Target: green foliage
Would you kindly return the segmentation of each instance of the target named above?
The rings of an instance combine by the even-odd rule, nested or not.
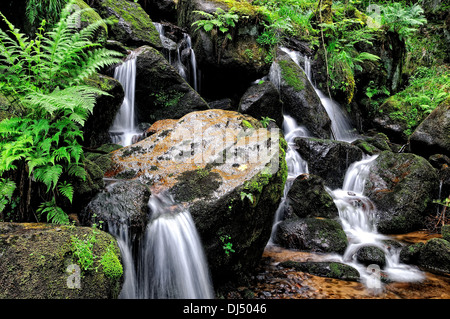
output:
[[[390,31],[397,33],[400,37],[401,40],[408,37],[417,30],[417,28],[428,21],[423,17],[424,12],[421,6],[417,4],[414,4],[410,6],[406,6],[399,2],[394,2],[382,8],[382,18],[381,20],[383,27]]]
[[[196,31],[202,27],[206,32],[210,32],[214,29],[219,31],[223,34],[229,39],[232,40],[232,37],[230,32],[232,28],[234,28],[239,19],[239,15],[234,12],[236,10],[232,7],[228,12],[218,7],[215,12],[212,14],[202,11],[193,11],[193,13],[196,13],[204,17],[205,19],[198,20],[193,23],[192,22],[192,26],[197,26]]]
[[[6,205],[10,204],[14,192],[16,188],[16,184],[12,181],[7,179],[1,178],[0,179],[0,211],[1,213],[4,209]]]
[[[431,68],[425,67],[419,67],[409,81],[409,84],[406,89],[398,93],[389,99],[396,103],[391,103],[396,107],[392,110],[388,110],[391,118],[404,122],[406,125],[405,135],[409,136],[417,126],[422,121],[440,104],[450,95],[450,70],[444,66]]]
[[[9,28],[8,33],[0,29],[0,94],[4,95],[15,107],[11,117],[0,122],[0,176],[6,172],[18,170],[25,164],[25,169],[29,178],[44,184],[51,199],[39,206],[39,212],[47,215],[47,220],[65,224],[69,219],[58,205],[57,198],[61,196],[72,202],[73,196],[73,187],[65,179],[72,177],[86,179],[83,161],[83,153],[80,141],[83,137],[81,129],[88,116],[92,111],[98,95],[107,94],[100,90],[84,84],[85,80],[99,69],[118,62],[119,53],[108,50],[91,41],[95,33],[106,21],[97,21],[80,30],[77,23],[82,13],[89,10],[74,10],[74,1],[70,1],[61,12],[61,20],[49,31],[44,33],[44,20],[34,39],[29,39],[15,27],[0,13]]]
[[[223,248],[226,255],[229,256],[230,254],[231,253],[236,251],[232,248],[232,243],[228,241],[231,239],[231,236],[227,235],[223,235],[219,237],[221,238],[220,239],[223,244],[222,248]]]
[[[27,0],[26,11],[26,17],[28,21],[32,26],[38,23],[43,20],[45,20],[51,24],[56,23],[62,10],[67,3],[67,0]]]
[[[96,241],[96,234],[97,230],[93,229],[92,233],[88,236],[87,234],[83,235],[84,239],[77,238],[79,236],[71,236],[71,248],[72,252],[78,263],[83,271],[93,270],[94,260],[97,256],[94,256],[93,248]]]
[[[268,127],[266,126],[268,126],[270,122],[275,122],[275,120],[269,117],[267,117],[263,116],[260,121],[263,127],[266,128]]]
[[[241,191],[240,196],[241,196],[241,200],[244,201],[246,197],[247,199],[248,197],[248,199],[253,205],[254,201],[254,197],[252,193],[248,193],[244,191]]]

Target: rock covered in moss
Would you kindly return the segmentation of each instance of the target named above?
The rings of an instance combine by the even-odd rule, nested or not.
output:
[[[281,97],[284,107],[284,112],[295,118],[299,125],[304,125],[315,137],[322,138],[330,138],[331,134],[331,121],[314,88],[308,79],[304,71],[291,59],[289,55],[284,52],[279,50],[277,53],[277,57],[271,68],[271,79],[280,90]]]
[[[323,218],[291,218],[283,221],[278,225],[275,237],[275,242],[283,247],[288,248],[297,249],[305,251],[328,253],[334,253],[343,254],[348,245],[348,241],[346,235],[341,226],[337,221]]]
[[[245,274],[257,265],[271,233],[273,218],[282,196],[287,173],[285,158],[286,143],[280,131],[263,128],[260,121],[237,112],[221,110],[206,110],[187,114],[169,127],[157,130],[149,137],[135,144],[115,151],[112,156],[114,164],[110,171],[106,173],[107,177],[137,180],[149,186],[154,194],[168,190],[176,201],[189,208],[204,247],[214,281],[218,283],[237,278]],[[223,236],[231,236],[229,240],[235,252],[226,254],[222,240]]]
[[[0,254],[1,258],[0,269],[0,299],[106,299],[117,298],[121,290],[123,269],[121,263],[120,251],[114,238],[110,235],[97,229],[93,249],[92,256],[97,256],[93,265],[87,271],[80,267],[78,258],[74,254],[72,243],[74,237],[83,240],[91,236],[93,232],[92,228],[30,223],[26,224],[14,223],[0,223]]]
[[[295,179],[287,195],[285,204],[288,211],[301,218],[308,217],[315,217],[334,218],[338,217],[338,210],[330,194],[325,189],[324,182],[322,178],[316,175],[306,174],[302,174]]]
[[[185,80],[177,71],[173,66],[169,64],[162,54],[155,49],[148,46],[143,46],[135,50],[136,56],[136,85],[135,98],[137,107],[136,110],[137,121],[140,123],[144,122],[151,123],[158,120],[167,119],[178,119],[187,114],[194,111],[205,110],[209,108],[205,101]]]
[[[438,188],[438,179],[435,170],[427,160],[417,155],[409,153],[393,153],[389,151],[385,151],[380,154],[371,167],[369,177],[366,183],[365,194],[373,201],[377,208],[377,228],[379,232],[387,234],[392,233],[404,233],[416,230],[423,226],[424,218],[428,208],[432,201],[436,196]]]
[[[351,266],[342,263],[336,262],[297,262],[288,260],[288,261],[282,262],[278,265],[285,268],[293,268],[298,271],[306,272],[318,276],[332,278],[351,281],[357,281],[360,279],[360,275],[358,271]]]
[[[161,41],[158,33],[149,16],[137,2],[124,0],[93,0],[91,7],[97,10],[102,18],[106,18],[113,17],[117,22],[109,26],[109,38],[120,42],[128,46],[136,46],[149,45],[158,49],[162,49]]]
[[[441,238],[433,238],[424,243],[418,243],[403,247],[400,253],[400,261],[410,264],[416,265],[426,270],[442,274],[446,274],[450,273],[450,242]]]
[[[450,242],[450,224],[446,224],[441,227],[441,230],[442,238]]]

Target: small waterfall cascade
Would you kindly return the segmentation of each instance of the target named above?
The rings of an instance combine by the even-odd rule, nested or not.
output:
[[[379,248],[385,253],[386,265],[383,271],[392,281],[399,281],[406,282],[419,281],[424,278],[423,274],[415,267],[399,263],[400,248],[393,247],[385,242],[391,238],[388,236],[379,234],[376,229],[376,208],[374,204],[368,197],[364,196],[364,186],[369,175],[371,165],[376,159],[378,155],[364,157],[361,161],[354,162],[348,169],[345,176],[342,189],[331,190],[327,189],[334,201],[339,211],[339,217],[344,230],[349,240],[349,244],[343,256],[338,257],[339,261],[349,264],[358,270],[364,283],[370,287],[370,282],[373,278],[372,268],[361,265],[356,259],[356,254],[359,249],[364,246],[374,246]]]
[[[171,65],[175,67],[180,75],[191,85],[194,90],[199,91],[199,80],[198,82],[199,74],[195,53],[192,47],[192,40],[188,33],[183,32],[181,38],[176,42],[166,35],[167,28],[168,27],[160,23],[154,22],[155,27],[159,33],[161,41],[163,45],[163,52],[166,59]]]
[[[297,65],[299,65],[304,71],[308,79],[314,88],[332,123],[332,130],[335,140],[351,142],[357,139],[358,135],[355,133],[348,116],[344,109],[335,101],[327,96],[312,83],[311,63],[310,58],[306,56],[302,56],[299,52],[283,47],[280,49],[289,55]]]
[[[136,57],[133,51],[123,63],[115,68],[114,78],[120,82],[123,87],[125,95],[123,102],[115,118],[114,122],[109,131],[113,143],[120,144],[124,146],[131,145],[141,133],[136,129],[135,110],[135,90],[136,68]]]
[[[137,256],[133,256],[133,244],[128,233],[126,223],[119,226],[109,225],[108,231],[116,237],[121,250],[124,266],[125,279],[120,298],[127,299],[209,299],[214,298],[213,288],[206,259],[194,222],[188,210],[175,203],[171,195],[165,193],[161,194],[152,194],[149,201],[149,221],[144,234],[137,246]]]
[[[276,212],[271,235],[268,244],[273,244],[273,239],[278,224],[283,220],[285,208],[285,201],[288,193],[296,177],[300,175],[309,173],[308,164],[300,155],[295,149],[295,144],[294,139],[297,137],[306,137],[311,136],[305,127],[298,125],[294,118],[285,114],[283,121],[283,130],[287,144],[286,157],[286,161],[288,169],[288,176],[285,184],[284,193],[279,206]]]

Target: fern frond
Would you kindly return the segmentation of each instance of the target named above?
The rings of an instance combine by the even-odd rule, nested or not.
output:
[[[59,192],[64,196],[69,199],[70,203],[72,203],[74,193],[74,189],[72,185],[71,184],[64,181],[64,182],[59,184],[58,187]]]
[[[34,176],[36,180],[41,182],[45,184],[47,187],[47,192],[51,189],[55,188],[61,175],[63,171],[63,169],[61,165],[57,164],[55,165],[47,165],[39,167],[34,170]]]
[[[45,202],[40,205],[37,211],[39,215],[39,216],[46,215],[47,217],[47,222],[52,222],[52,223],[64,225],[69,223],[69,219],[67,215],[61,208],[56,205],[56,201],[54,197],[51,201]]]

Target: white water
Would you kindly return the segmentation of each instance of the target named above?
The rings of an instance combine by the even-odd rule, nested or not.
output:
[[[191,38],[188,33],[183,33],[183,38],[178,44],[164,35],[166,31],[164,25],[160,23],[154,22],[155,27],[159,33],[160,37],[162,43],[164,48],[163,52],[165,57],[171,65],[175,67],[180,75],[194,88],[197,92],[199,88],[198,71],[195,53],[192,47],[192,43]],[[182,54],[183,50],[189,50],[189,60],[187,63],[183,63],[182,58]]]
[[[113,143],[116,143],[125,146],[131,145],[135,140],[137,135],[142,134],[136,130],[135,115],[135,89],[136,67],[136,55],[132,52],[124,63],[116,67],[114,77],[116,79],[121,83],[125,94],[123,102],[110,129],[110,135]]]
[[[213,291],[206,260],[195,226],[189,211],[176,205],[171,196],[165,194],[161,195],[152,195],[149,202],[151,220],[147,228],[141,251],[142,253],[139,260],[139,298],[155,298],[159,299],[168,298],[197,299],[214,298]]]
[[[355,255],[359,248],[369,245],[378,247],[385,252],[386,265],[383,271],[391,281],[410,282],[424,280],[424,275],[416,268],[399,262],[400,249],[388,246],[384,241],[390,239],[390,237],[378,233],[376,229],[376,208],[372,201],[364,195],[364,187],[371,166],[378,155],[366,157],[352,164],[346,172],[342,189],[331,190],[327,190],[333,198],[339,212],[339,217],[344,230],[349,240],[349,244],[343,256],[335,257],[340,261],[350,265],[357,269],[361,276],[361,281],[366,284],[369,288],[377,288],[381,289],[381,282],[374,282],[373,270],[375,265],[368,267],[364,266],[357,261]]]
[[[366,245],[372,245],[378,247],[384,251],[386,258],[386,265],[383,271],[392,281],[410,282],[423,280],[424,274],[416,268],[399,262],[400,249],[388,246],[382,241],[390,239],[389,237],[378,233],[376,229],[376,208],[372,201],[364,195],[364,187],[371,166],[377,157],[377,156],[366,157],[361,160],[350,165],[346,173],[342,189],[331,190],[327,188],[338,209],[341,223],[349,241],[349,245],[343,256],[329,256],[330,260],[336,260],[351,265],[360,272],[361,280],[368,288],[375,288],[374,293],[382,290],[379,277],[374,276],[374,269],[379,276],[381,271],[377,265],[364,266],[357,262],[355,255],[359,248]],[[277,211],[271,237],[268,244],[273,244],[273,238],[278,224],[283,218],[285,198],[295,178],[302,173],[308,173],[308,165],[299,155],[293,147],[293,139],[298,136],[308,136],[309,134],[296,124],[294,119],[285,115],[284,119],[283,128],[288,146],[286,157],[288,168],[288,179],[285,187],[284,196]],[[332,122],[332,129],[335,139],[350,142],[355,140],[359,137],[354,131],[347,115],[338,103],[327,97],[311,83],[316,91]],[[308,78],[311,82],[311,67],[309,57],[301,56],[298,52],[282,48],[299,66],[303,68]],[[280,88],[280,71],[274,62],[270,72],[270,80]]]
[[[284,115],[283,126],[284,135],[288,146],[286,152],[286,160],[288,171],[288,176],[285,184],[284,193],[279,206],[276,212],[271,235],[268,244],[269,245],[273,244],[273,240],[278,224],[283,220],[285,209],[285,201],[288,193],[296,177],[302,174],[308,174],[309,171],[307,162],[301,158],[300,154],[295,149],[295,144],[294,139],[297,137],[306,137],[310,136],[308,131],[304,126],[299,126],[295,120],[290,115]]]
[[[329,97],[328,97],[312,83],[311,76],[311,65],[309,57],[301,55],[299,52],[282,47],[281,50],[288,54],[295,63],[303,69],[308,79],[314,88],[331,121],[331,127],[333,135],[336,140],[351,142],[357,139],[358,135],[355,133],[348,116],[344,109],[335,101]]]

